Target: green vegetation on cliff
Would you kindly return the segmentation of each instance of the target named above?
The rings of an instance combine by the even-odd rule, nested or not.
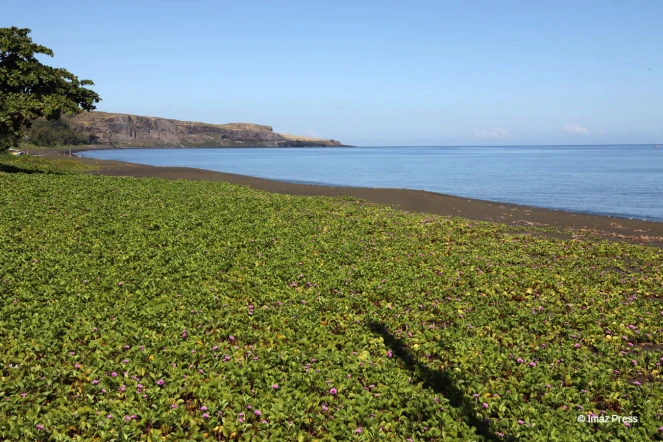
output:
[[[92,136],[73,129],[67,120],[51,120],[41,119],[34,122],[27,133],[28,142],[37,146],[47,147],[74,146],[96,144],[96,139]]]

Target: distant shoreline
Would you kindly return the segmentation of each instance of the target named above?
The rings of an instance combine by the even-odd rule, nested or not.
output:
[[[173,180],[177,179],[219,181],[242,185],[269,192],[305,196],[350,196],[408,211],[429,213],[445,216],[455,216],[478,221],[487,221],[534,228],[551,228],[563,230],[565,234],[535,232],[536,235],[550,236],[562,239],[571,239],[585,233],[594,234],[602,239],[617,240],[663,248],[663,222],[640,220],[526,206],[467,198],[420,190],[331,186],[292,183],[228,173],[186,167],[152,166],[109,160],[101,160],[76,156],[71,159],[99,168],[92,173],[106,176],[153,177]],[[108,146],[100,147],[58,148],[39,151],[46,157],[59,158],[84,151],[95,150],[108,150]],[[115,147],[113,149],[133,149]]]

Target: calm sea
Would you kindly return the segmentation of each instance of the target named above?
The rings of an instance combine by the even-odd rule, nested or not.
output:
[[[96,151],[81,153],[85,157],[116,160],[158,166],[184,166],[272,179],[289,182],[344,186],[418,189],[472,198],[589,213],[663,221],[663,148],[657,149],[650,145],[613,145],[609,146],[510,146],[488,147],[371,147],[349,148],[173,149],[143,149]]]

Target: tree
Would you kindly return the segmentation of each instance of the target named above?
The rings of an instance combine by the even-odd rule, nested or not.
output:
[[[30,143],[39,146],[49,147],[60,145],[72,145],[93,144],[93,138],[82,131],[74,129],[64,117],[58,120],[53,120],[39,119],[35,121],[27,132]]]
[[[96,109],[95,103],[101,101],[99,95],[86,87],[95,84],[90,80],[80,80],[76,76],[64,69],[44,65],[36,58],[36,54],[44,54],[53,57],[53,51],[43,46],[33,43],[29,35],[31,29],[13,27],[9,28],[0,28],[0,151],[17,144],[26,128],[30,128],[32,121],[41,117],[51,120],[58,120],[62,114],[71,115]]]

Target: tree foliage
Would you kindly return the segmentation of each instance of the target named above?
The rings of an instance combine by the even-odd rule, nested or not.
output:
[[[69,122],[64,118],[57,120],[47,120],[42,118],[35,121],[27,132],[29,143],[35,145],[47,147],[62,145],[72,145],[93,144],[97,143],[96,137],[87,134],[81,130],[77,130],[71,126]]]
[[[95,104],[101,100],[98,94],[86,87],[95,84],[90,80],[79,80],[77,76],[62,68],[55,68],[42,64],[36,57],[37,53],[53,57],[53,51],[32,41],[28,34],[32,31],[26,28],[9,27],[11,28],[0,28],[0,151],[16,144],[25,129],[30,127],[33,120],[42,117],[51,120],[58,120],[63,114],[71,115],[96,109]]]

